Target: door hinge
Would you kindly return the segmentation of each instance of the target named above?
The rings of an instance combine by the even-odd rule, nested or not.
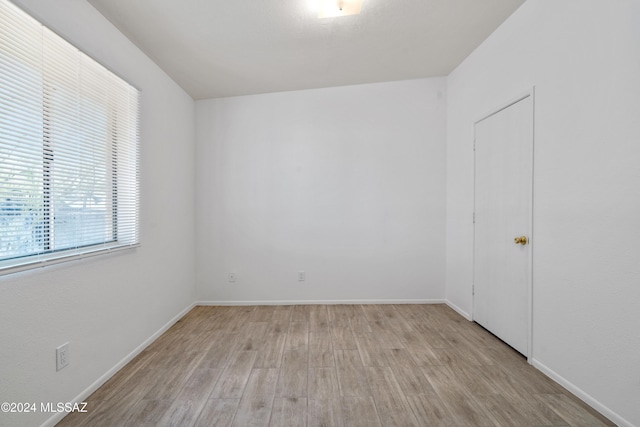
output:
[[[475,224],[475,212],[473,212],[473,224]]]
[[[472,288],[472,296],[476,295],[475,294],[475,286],[473,283]]]

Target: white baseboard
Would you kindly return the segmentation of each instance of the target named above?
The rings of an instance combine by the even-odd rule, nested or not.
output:
[[[200,306],[242,306],[265,305],[323,305],[366,304],[440,304],[445,303],[445,299],[380,299],[362,300],[358,299],[356,300],[253,300],[231,301],[198,301],[193,305]]]
[[[128,363],[161,335],[165,332],[192,309],[196,304],[192,303],[173,318],[115,365],[72,400],[72,403],[81,403]],[[40,427],[54,427],[68,413],[62,412],[54,415],[44,422]]]
[[[459,307],[448,300],[445,300],[446,305],[453,309],[455,311],[466,319],[470,321],[472,321],[473,320],[471,315]]]
[[[599,412],[620,427],[634,427],[634,424],[628,421],[582,390],[550,368],[534,358],[533,357],[531,364],[546,375],[568,390],[594,409]]]

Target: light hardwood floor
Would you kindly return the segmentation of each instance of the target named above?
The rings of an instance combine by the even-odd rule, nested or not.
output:
[[[615,425],[525,362],[524,358],[479,326],[464,319],[445,305],[314,305],[301,306],[196,307],[88,398],[88,414],[72,413],[57,426],[364,426],[592,426]]]

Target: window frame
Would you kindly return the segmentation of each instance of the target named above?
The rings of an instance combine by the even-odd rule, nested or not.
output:
[[[51,110],[47,104],[53,97],[47,95],[47,86],[44,68],[44,52],[41,67],[36,70],[42,82],[42,97],[39,102],[42,108],[42,168],[33,172],[42,174],[42,201],[38,205],[43,218],[41,222],[43,230],[38,236],[42,238],[42,250],[0,258],[0,276],[17,272],[139,247],[140,243],[140,150],[141,146],[140,127],[141,105],[141,90],[126,80],[10,0],[0,0],[9,8],[13,8],[15,12],[39,27],[43,35],[46,31],[74,50],[79,62],[89,60],[91,66],[96,66],[105,72],[107,81],[114,80],[125,89],[126,96],[119,100],[120,104],[112,104],[111,100],[97,104],[104,108],[106,133],[103,141],[98,140],[100,147],[110,154],[106,155],[105,170],[107,178],[102,187],[106,192],[109,202],[105,204],[105,214],[101,219],[107,224],[111,222],[110,227],[105,230],[105,236],[111,235],[111,239],[105,238],[96,243],[81,244],[81,239],[77,239],[72,246],[56,249],[51,242],[55,237],[55,218],[51,185],[53,164],[56,149],[52,147],[49,135],[49,124],[46,111]],[[116,136],[120,130],[117,117],[121,107],[127,112],[123,125],[128,136],[120,139]],[[3,90],[11,84],[16,85],[16,77],[0,79],[0,89]],[[124,139],[128,145],[123,148],[125,166],[120,174],[118,162]],[[119,197],[120,187],[124,188],[125,208],[120,212]],[[16,186],[0,187],[0,197],[10,193]],[[94,165],[98,163],[82,163],[77,155],[75,166]],[[17,129],[16,124],[12,123],[4,128],[11,130]],[[124,237],[121,241],[119,232],[122,225],[125,230]],[[80,78],[76,77],[76,90],[79,90]],[[83,231],[94,231],[94,228],[77,228]],[[11,139],[7,138],[6,147],[10,146]],[[0,139],[0,149],[5,145]],[[2,45],[2,33],[0,33],[0,45]],[[73,122],[75,126],[81,127],[78,122]],[[0,23],[6,22],[3,16]],[[91,212],[85,208],[82,212]],[[11,56],[5,52],[7,59]],[[79,113],[87,112],[86,108]],[[0,209],[0,216],[4,215]]]

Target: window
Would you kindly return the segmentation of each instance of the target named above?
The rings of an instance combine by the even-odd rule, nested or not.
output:
[[[0,0],[0,272],[9,272],[93,253],[137,245],[139,240],[138,222],[139,94],[137,90],[6,0]]]

